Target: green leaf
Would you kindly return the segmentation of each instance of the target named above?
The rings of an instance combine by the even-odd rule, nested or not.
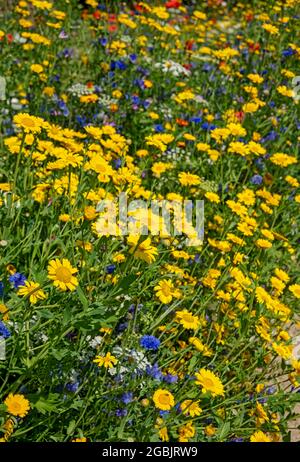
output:
[[[73,433],[76,426],[76,422],[75,420],[71,420],[67,429],[67,434],[70,435]]]
[[[88,300],[85,295],[83,291],[79,285],[77,288],[77,292],[80,300],[84,309],[88,309],[89,304]]]
[[[219,439],[220,441],[224,440],[229,433],[230,431],[230,422],[224,422],[223,426],[219,429],[218,434]]]
[[[46,398],[40,396],[37,401],[33,402],[32,400],[31,403],[32,407],[38,410],[39,413],[45,414],[49,412],[59,412],[58,407],[57,409],[58,403],[58,399],[59,395],[57,394],[48,394],[50,395]]]

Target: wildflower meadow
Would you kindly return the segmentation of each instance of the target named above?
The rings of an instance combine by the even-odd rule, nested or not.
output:
[[[0,2],[0,442],[9,444],[13,442],[300,442],[300,273],[299,269],[300,215],[300,173],[298,157],[300,134],[300,0],[237,1],[180,1],[21,0]]]

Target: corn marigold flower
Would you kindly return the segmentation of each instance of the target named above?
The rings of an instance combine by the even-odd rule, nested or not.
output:
[[[299,299],[300,297],[300,284],[296,284],[289,286],[289,290],[295,297]]]
[[[95,363],[100,367],[103,366],[110,369],[111,368],[118,363],[118,361],[116,357],[110,354],[112,353],[108,352],[105,356],[98,355],[93,361]]]
[[[18,127],[23,129],[25,133],[40,133],[44,122],[43,118],[32,116],[26,113],[20,113],[16,115],[15,115],[13,119],[13,121]]]
[[[20,287],[18,291],[18,295],[26,297],[30,298],[29,299],[30,303],[35,304],[40,300],[46,299],[48,297],[47,296],[44,291],[40,288],[40,284],[35,282],[29,281],[25,281],[24,285]]]
[[[129,251],[129,252],[133,254],[135,258],[140,259],[144,261],[149,264],[155,261],[158,254],[158,250],[153,246],[151,245],[151,241],[150,237],[146,238],[146,239],[139,243],[139,240],[140,236],[132,235],[128,237],[127,241],[128,243],[131,247]]]
[[[181,172],[179,175],[179,182],[184,186],[195,186],[201,183],[201,180],[199,176],[188,172]]]
[[[288,154],[280,153],[275,153],[270,157],[270,161],[276,165],[278,165],[282,167],[286,167],[293,164],[297,163],[297,161],[296,157],[287,155]]]
[[[265,442],[271,442],[272,440],[263,432],[259,430],[252,434],[250,438],[250,442],[256,443]]]
[[[7,407],[7,412],[16,417],[22,417],[22,418],[26,416],[30,409],[30,402],[21,394],[15,394],[10,393],[5,400],[4,403]]]
[[[193,315],[193,314],[186,310],[181,310],[183,311],[176,311],[176,319],[183,327],[187,329],[191,329],[195,330],[199,327],[200,323],[198,316]]]
[[[195,428],[192,422],[189,422],[183,426],[179,428],[179,432],[178,430],[179,436],[178,441],[181,442],[188,442],[190,438],[194,437],[196,433]]]
[[[156,390],[152,398],[156,407],[157,408],[164,411],[169,411],[175,404],[174,397],[171,392],[165,389],[159,389],[157,390]]]
[[[65,259],[59,260],[60,259],[50,260],[48,267],[48,278],[53,281],[54,286],[64,291],[68,290],[72,291],[75,290],[78,284],[78,279],[73,275],[79,271],[72,267],[69,260]]]
[[[171,302],[174,296],[175,292],[175,288],[171,280],[161,279],[163,280],[159,281],[158,285],[154,287],[157,296],[161,302],[162,303],[166,304]]]
[[[189,400],[185,400],[181,403],[180,407],[183,413],[192,417],[198,416],[201,414],[202,410],[199,406],[199,401],[194,401],[187,399]]]
[[[199,371],[199,372],[195,374],[196,380],[196,384],[202,386],[202,393],[205,393],[209,392],[214,396],[220,396],[218,395],[224,396],[225,392],[224,391],[224,387],[220,379],[212,372],[203,368]]]

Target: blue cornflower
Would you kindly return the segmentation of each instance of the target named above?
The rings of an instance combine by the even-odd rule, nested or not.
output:
[[[296,52],[296,51],[289,47],[288,49],[284,50],[283,49],[282,56],[287,57],[294,55]]]
[[[128,322],[122,322],[124,323],[120,323],[117,328],[117,332],[120,333],[126,330],[128,326]]]
[[[101,38],[100,37],[99,42],[102,46],[106,46],[108,42],[107,38],[103,37],[105,38]]]
[[[0,281],[0,297],[3,297],[4,293],[4,286],[3,282]]]
[[[190,122],[196,123],[200,123],[202,120],[202,118],[200,117],[192,117],[188,120],[190,120]]]
[[[71,382],[66,385],[66,389],[70,392],[71,392],[75,393],[78,389],[79,385],[79,382]]]
[[[160,346],[160,340],[155,337],[156,336],[148,335],[144,335],[140,340],[140,345],[144,348],[148,350],[158,350],[159,346]]]
[[[106,273],[109,274],[113,274],[116,268],[116,265],[115,264],[111,264],[107,266],[106,267]]]
[[[160,133],[164,132],[165,130],[162,124],[157,124],[155,125],[154,126],[155,132]]]
[[[165,382],[170,384],[175,383],[178,381],[178,377],[177,375],[173,375],[169,373],[167,374],[163,377],[163,379]]]
[[[121,399],[124,404],[129,404],[133,399],[133,393],[131,392],[126,392],[122,395]]]
[[[259,185],[262,184],[263,179],[261,175],[256,174],[256,175],[253,176],[250,180],[251,183],[255,185]]]
[[[137,59],[137,55],[135,54],[131,54],[130,53],[129,58],[132,63],[135,63]]]
[[[6,326],[1,320],[0,322],[0,336],[4,338],[5,339],[10,337],[11,335],[10,331],[9,330]]]
[[[122,165],[122,160],[119,158],[115,159],[114,158],[113,162],[115,166],[115,169],[119,169]]]
[[[161,372],[156,362],[153,366],[147,366],[146,369],[146,373],[151,377],[157,380],[161,380],[163,378],[163,374]]]
[[[9,282],[13,283],[15,289],[16,287],[16,290],[19,286],[23,286],[25,285],[26,277],[22,274],[17,272],[15,273],[9,277]]]
[[[115,415],[118,417],[125,417],[127,414],[127,410],[125,409],[117,409]]]

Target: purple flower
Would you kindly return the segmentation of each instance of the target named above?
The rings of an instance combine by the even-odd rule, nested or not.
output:
[[[123,394],[121,399],[124,404],[129,404],[133,399],[133,393],[131,392],[127,392]]]
[[[125,417],[127,414],[127,410],[125,409],[120,409],[116,410],[116,413],[115,413],[117,417]]]
[[[262,183],[263,179],[261,175],[256,174],[256,175],[253,176],[250,180],[251,183],[255,185],[260,185]]]

